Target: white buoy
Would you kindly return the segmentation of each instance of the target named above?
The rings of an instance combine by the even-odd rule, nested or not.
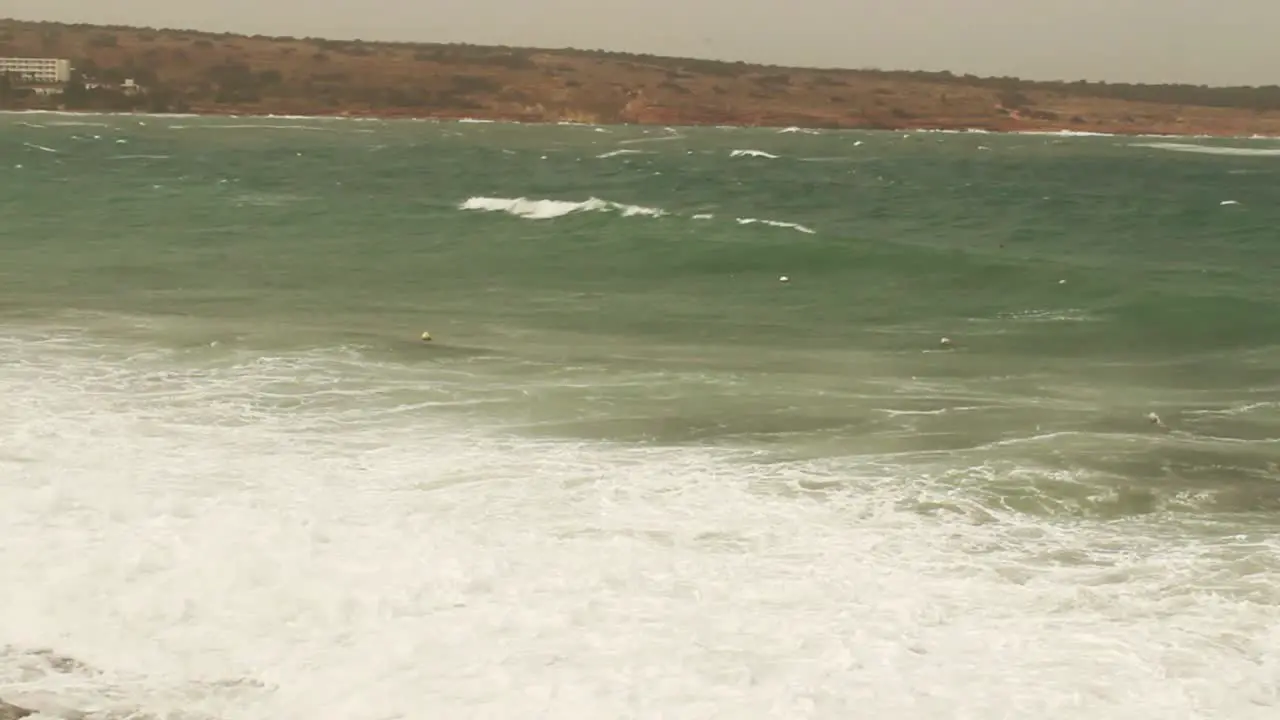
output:
[[[789,282],[789,277],[785,275],[783,275],[779,277],[779,281],[785,283]]]
[[[425,342],[433,340],[430,333],[425,330],[421,335],[421,340]]]
[[[939,343],[944,347],[951,347],[952,343],[951,339],[947,337],[942,337]]]

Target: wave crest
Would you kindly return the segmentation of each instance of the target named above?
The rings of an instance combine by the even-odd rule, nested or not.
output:
[[[476,196],[467,199],[458,206],[460,210],[491,212],[502,212],[525,219],[546,220],[583,212],[617,212],[623,216],[666,217],[674,214],[660,208],[626,204],[604,200],[593,196],[584,201],[557,200],[553,199],[505,198]],[[735,221],[740,225],[751,225],[758,224],[772,227],[790,229],[807,234],[816,234],[815,230],[799,223],[739,216]],[[714,214],[702,212],[688,217],[694,220],[710,220],[714,218]]]
[[[512,215],[528,219],[551,219],[579,212],[620,212],[624,217],[637,216],[660,217],[668,214],[661,209],[606,201],[595,197],[580,202],[546,199],[478,197],[471,197],[458,207],[463,210],[494,212],[505,212]]]

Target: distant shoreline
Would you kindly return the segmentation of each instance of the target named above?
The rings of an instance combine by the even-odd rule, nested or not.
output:
[[[957,75],[950,72],[802,68],[588,50],[254,36],[186,30],[0,20],[0,44],[6,57],[65,60],[57,78],[0,74],[0,108],[14,110],[115,111],[161,115],[331,117],[599,125],[789,128],[832,130],[936,131],[1180,137],[1280,137],[1280,87],[1216,87],[1028,80]]]
[[[0,109],[0,116],[51,115],[74,117],[225,119],[336,121],[393,121],[431,123],[496,124],[529,126],[634,127],[640,128],[667,127],[675,129],[704,129],[708,128],[772,130],[782,135],[786,131],[821,134],[843,132],[968,134],[977,135],[1018,135],[1056,137],[1133,137],[1234,140],[1280,140],[1280,134],[1215,134],[1210,132],[1182,133],[1147,131],[1126,129],[1114,132],[1081,131],[1068,128],[1002,129],[913,126],[881,128],[852,127],[824,128],[789,125],[682,124],[676,123],[587,123],[563,120],[536,121],[465,116],[406,116],[401,114],[351,113],[287,114],[265,112],[207,111],[178,113],[160,113],[136,111],[65,110],[61,109]]]

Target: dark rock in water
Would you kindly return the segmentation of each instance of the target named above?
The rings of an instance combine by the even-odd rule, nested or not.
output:
[[[35,711],[15,706],[0,700],[0,720],[19,720],[35,713]]]
[[[78,672],[86,674],[97,674],[98,671],[71,657],[60,655],[48,649],[34,650],[31,654],[42,658],[49,666],[51,670],[61,673],[69,673]]]

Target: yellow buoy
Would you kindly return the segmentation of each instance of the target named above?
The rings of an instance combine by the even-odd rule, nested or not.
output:
[[[433,340],[430,333],[425,330],[421,335],[421,340],[425,342]]]

